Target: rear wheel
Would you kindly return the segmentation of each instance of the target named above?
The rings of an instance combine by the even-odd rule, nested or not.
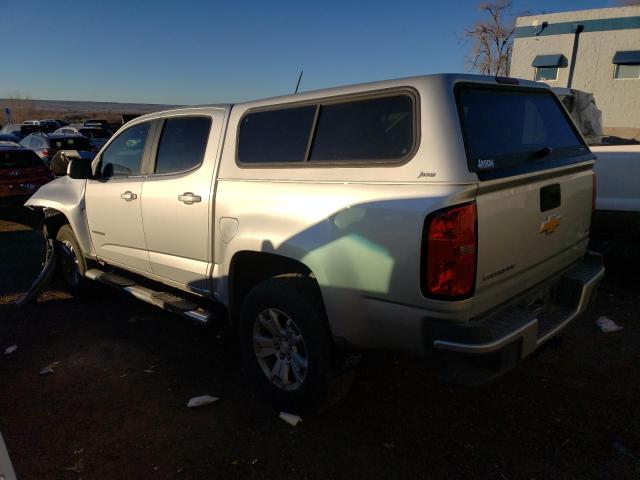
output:
[[[319,410],[330,402],[335,404],[334,386],[340,384],[340,393],[347,393],[334,373],[333,343],[317,288],[311,280],[299,275],[282,275],[262,282],[249,292],[244,301],[240,316],[240,334],[243,354],[254,381],[271,401],[282,410],[299,413]]]
[[[87,280],[84,276],[86,269],[86,263],[76,238],[71,227],[67,224],[62,226],[58,231],[55,245],[58,264],[58,273],[67,290],[75,296],[81,295],[86,289]]]

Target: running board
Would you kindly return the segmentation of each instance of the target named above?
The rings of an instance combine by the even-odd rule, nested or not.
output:
[[[104,284],[128,293],[136,298],[145,302],[156,306],[172,313],[175,313],[204,324],[208,323],[213,317],[212,312],[199,307],[194,303],[186,299],[168,292],[155,291],[135,283],[135,281],[121,275],[96,269],[89,269],[84,273],[87,278]]]

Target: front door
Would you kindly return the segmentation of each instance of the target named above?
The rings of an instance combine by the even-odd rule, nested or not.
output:
[[[147,272],[151,271],[144,234],[141,210],[141,200],[143,180],[143,164],[149,155],[151,140],[152,122],[144,122],[133,125],[120,133],[100,155],[95,180],[88,180],[85,198],[88,222],[94,247],[99,258],[125,268]]]
[[[159,139],[150,163],[150,171],[144,183],[142,193],[142,212],[146,240],[152,272],[193,290],[202,291],[208,290],[207,282],[213,254],[213,231],[212,188],[217,156],[224,116],[221,109],[220,114],[194,115],[184,115],[167,118],[158,127]]]

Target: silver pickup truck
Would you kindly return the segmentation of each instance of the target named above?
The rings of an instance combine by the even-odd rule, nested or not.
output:
[[[175,109],[143,116],[128,123],[104,146],[91,164],[71,159],[67,175],[41,188],[26,204],[43,212],[43,227],[58,260],[58,270],[71,291],[80,294],[90,279],[125,291],[142,300],[202,322],[227,320],[237,327],[242,351],[254,380],[274,403],[288,411],[319,407],[335,390],[355,350],[378,348],[400,350],[433,359],[444,379],[467,384],[483,383],[514,366],[583,312],[604,270],[597,258],[586,254],[593,199],[593,156],[557,98],[544,86],[531,82],[490,77],[445,74],[424,76],[329,89],[238,104]]]

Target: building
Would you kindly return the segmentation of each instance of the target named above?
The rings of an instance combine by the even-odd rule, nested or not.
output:
[[[568,87],[593,93],[598,107],[602,110],[604,133],[630,138],[640,138],[640,5],[517,17],[510,73],[512,77],[543,81],[551,86]]]

